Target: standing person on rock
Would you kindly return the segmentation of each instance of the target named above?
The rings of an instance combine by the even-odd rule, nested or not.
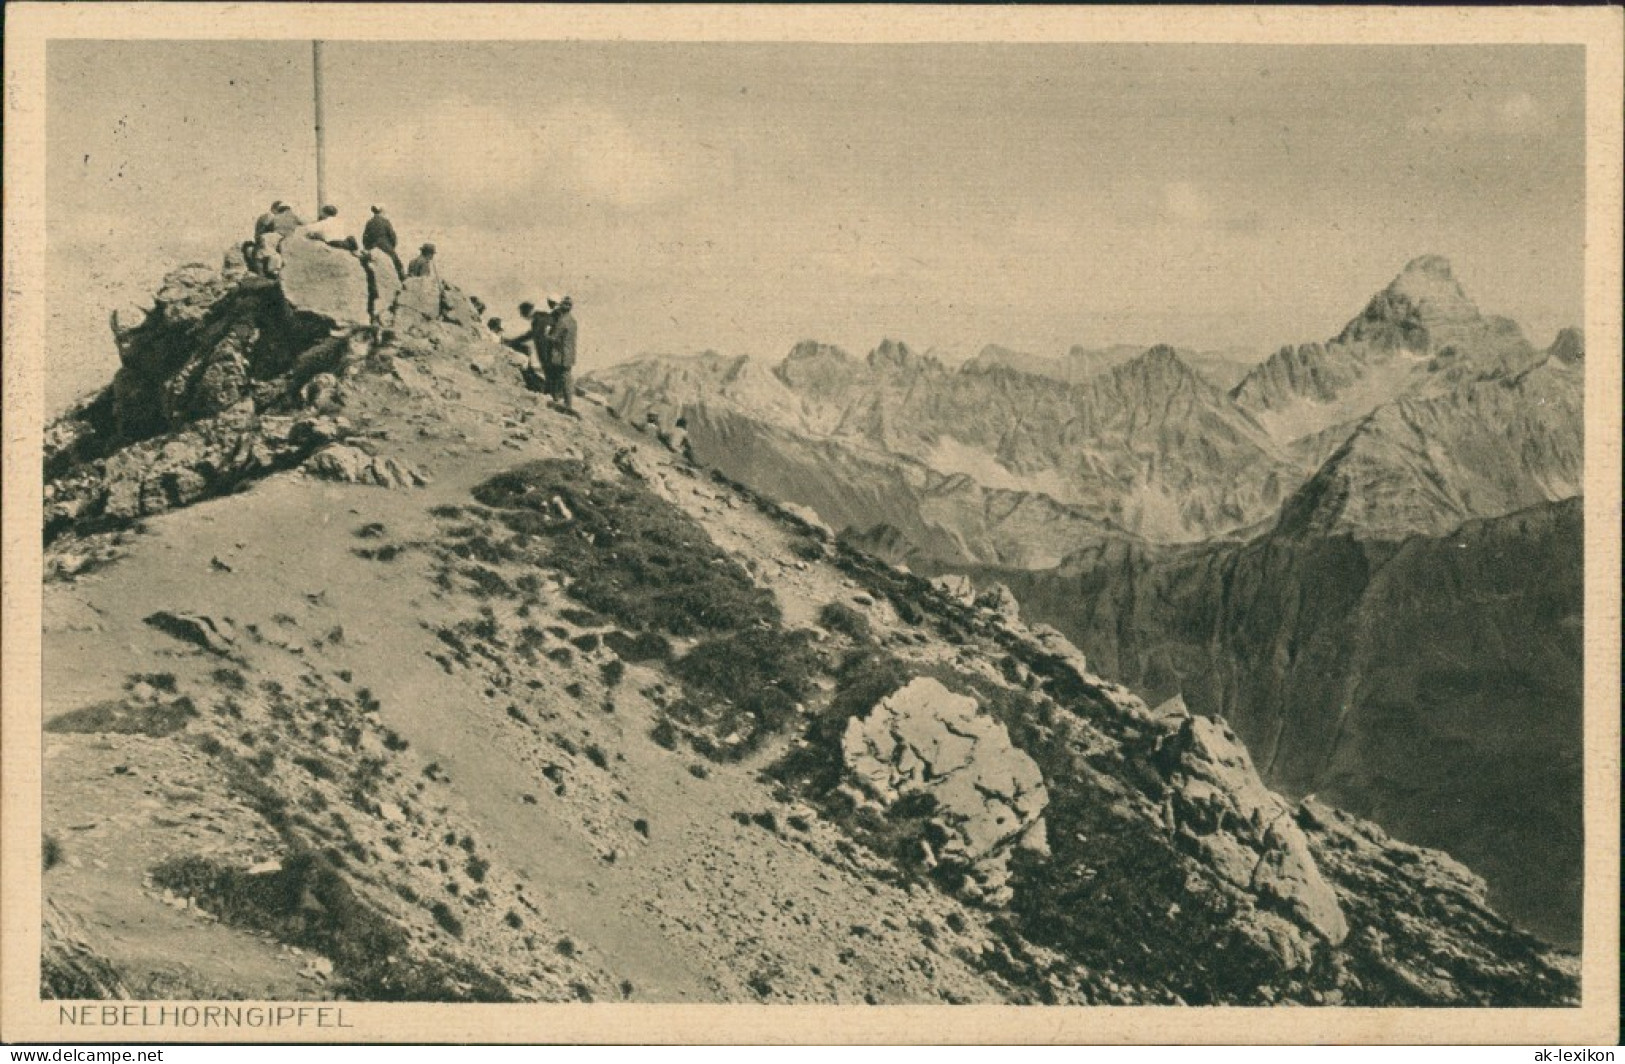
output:
[[[405,280],[405,270],[397,251],[397,234],[391,220],[387,217],[384,207],[374,204],[371,208],[372,215],[364,227],[362,234],[362,247],[367,251],[376,250],[383,252],[393,263],[399,279]]]
[[[573,369],[576,363],[578,338],[578,325],[573,315],[573,301],[568,294],[559,300],[550,331],[551,361],[557,374],[556,384],[562,406],[566,412],[575,415],[573,404]]]

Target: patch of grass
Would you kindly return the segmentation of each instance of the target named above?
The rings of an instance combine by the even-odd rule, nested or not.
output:
[[[296,755],[291,759],[294,764],[304,769],[314,777],[321,780],[333,780],[336,774],[330,765],[323,760],[314,756]]]
[[[118,700],[103,701],[65,713],[46,723],[44,731],[52,733],[140,734],[154,737],[164,737],[184,729],[191,720],[199,715],[194,703],[187,696],[162,703],[134,704]]]
[[[603,634],[603,643],[622,660],[629,663],[659,662],[669,660],[673,652],[670,643],[665,637],[653,632],[638,633],[634,635],[619,631],[613,631]]]
[[[430,508],[428,512],[433,516],[445,519],[455,519],[462,516],[464,510],[459,506],[452,504],[441,504]]]
[[[44,871],[50,871],[62,862],[64,856],[64,852],[61,842],[55,835],[47,833],[42,838],[42,866]]]
[[[669,719],[661,718],[650,732],[651,739],[658,745],[668,750],[675,750],[678,745],[679,736],[675,727]]]
[[[660,631],[683,636],[731,630],[760,620],[777,621],[780,613],[771,593],[755,586],[746,572],[713,543],[703,527],[681,510],[627,477],[606,481],[592,479],[582,461],[550,459],[531,463],[490,479],[474,489],[476,499],[499,510],[499,517],[511,530],[545,540],[552,564],[572,578],[566,593],[585,606],[637,631]],[[550,503],[557,496],[574,516],[560,521]]]
[[[236,692],[242,692],[247,690],[248,682],[240,670],[228,667],[214,669],[210,676],[220,687]]]
[[[494,597],[507,598],[517,597],[518,592],[502,575],[483,565],[477,564],[463,567],[460,573],[471,582],[475,594],[481,598],[490,598]]]
[[[824,663],[810,632],[756,628],[700,643],[674,665],[673,672],[683,682],[686,696],[667,710],[679,722],[701,731],[705,740],[695,745],[709,756],[737,757],[756,749],[766,737],[783,729],[795,718],[796,706],[811,694]]]
[[[377,1001],[511,1001],[511,995],[496,979],[469,964],[442,956],[415,956],[407,933],[368,905],[351,888],[330,857],[301,849],[287,856],[279,870],[257,876],[203,857],[187,856],[170,859],[151,870],[155,884],[185,896],[230,925],[268,933],[278,940],[323,954],[333,961],[343,997]]]
[[[437,900],[430,907],[430,913],[437,925],[450,934],[460,938],[464,931],[464,926],[461,920],[444,901]]]
[[[356,529],[353,534],[358,538],[369,539],[381,538],[386,532],[385,526],[380,522],[369,522]]]
[[[614,687],[623,679],[626,669],[625,662],[618,658],[603,664],[600,668],[600,673],[602,681],[606,687]]]
[[[845,635],[856,643],[866,643],[872,638],[871,626],[866,616],[850,606],[840,602],[830,602],[821,608],[818,616],[819,624],[831,631]]]
[[[490,862],[483,858],[471,855],[465,863],[465,872],[475,883],[483,883],[490,866]]]

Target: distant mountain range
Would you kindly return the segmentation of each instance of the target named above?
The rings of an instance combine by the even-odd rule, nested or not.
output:
[[[1088,348],[1075,344],[1061,358],[1035,355],[994,344],[989,344],[965,364],[966,368],[988,370],[1001,368],[1036,376],[1049,377],[1069,383],[1081,383],[1137,358],[1146,350],[1146,345],[1116,344],[1101,348]],[[1181,361],[1222,389],[1229,390],[1239,383],[1260,360],[1259,352],[1243,347],[1202,350],[1175,347],[1175,351]]]
[[[1511,320],[1481,314],[1442,257],[1415,258],[1331,340],[1282,348],[1223,391],[1211,366],[1225,354],[1111,348],[1048,360],[992,345],[955,372],[890,340],[863,359],[809,342],[772,367],[745,360],[649,358],[597,376],[624,418],[687,416],[696,458],[760,490],[813,508],[855,544],[926,573],[960,572],[1008,584],[1029,615],[1057,626],[1110,675],[1156,699],[1182,694],[1193,710],[1231,719],[1272,783],[1292,793],[1323,792],[1414,840],[1447,847],[1482,868],[1510,912],[1558,942],[1577,942],[1581,853],[1579,780],[1584,340],[1574,329],[1539,350]]]

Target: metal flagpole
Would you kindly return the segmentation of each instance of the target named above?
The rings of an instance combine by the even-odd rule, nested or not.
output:
[[[313,74],[316,153],[316,214],[319,218],[321,207],[327,203],[325,173],[325,144],[322,81],[322,42],[313,40]]]

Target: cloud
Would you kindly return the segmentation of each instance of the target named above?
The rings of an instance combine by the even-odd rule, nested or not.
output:
[[[1255,209],[1247,209],[1215,194],[1210,189],[1191,181],[1180,180],[1165,183],[1161,188],[1157,222],[1163,228],[1194,230],[1221,230],[1238,233],[1256,232],[1262,225],[1261,214]]]
[[[639,211],[689,200],[732,176],[725,155],[678,130],[630,120],[607,107],[566,101],[549,104],[532,111],[456,97],[433,104],[412,116],[369,134],[372,142],[357,153],[372,168],[362,175],[369,185],[402,189],[420,207],[434,202],[461,216],[483,217],[502,225],[588,207],[620,211]]]

